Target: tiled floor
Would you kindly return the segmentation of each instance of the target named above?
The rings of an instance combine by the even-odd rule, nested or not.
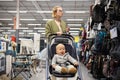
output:
[[[95,80],[92,76],[88,71],[86,67],[82,64],[80,64],[80,70],[79,70],[81,74],[82,75],[81,80]],[[35,74],[32,73],[33,76],[29,79],[32,80],[46,80],[45,75],[46,77],[46,71],[44,67],[42,70],[42,72],[40,68],[38,68],[38,72]],[[76,78],[78,74],[75,74],[77,75],[73,78],[69,78],[66,80],[76,80]],[[60,78],[56,80],[62,80]],[[45,66],[45,65],[44,64],[44,66]]]

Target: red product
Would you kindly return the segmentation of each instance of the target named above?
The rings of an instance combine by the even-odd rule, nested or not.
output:
[[[16,37],[15,36],[11,36],[11,41],[17,42],[16,41]]]

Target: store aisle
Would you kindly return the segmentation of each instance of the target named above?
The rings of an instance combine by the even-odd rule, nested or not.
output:
[[[43,66],[42,72],[40,68],[36,69],[39,71],[35,74],[33,74],[32,78],[29,79],[31,80],[45,80],[45,65],[44,62],[42,66]],[[83,80],[97,80],[95,79],[94,79],[87,69],[83,64],[80,64],[81,68],[80,69],[82,74]],[[74,78],[68,78],[68,80],[76,80],[77,74],[76,75]],[[62,80],[60,78],[56,80]]]

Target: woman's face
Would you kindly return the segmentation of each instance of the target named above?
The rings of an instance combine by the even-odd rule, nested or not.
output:
[[[60,6],[58,9],[57,7],[56,17],[62,17],[63,13],[62,8]]]

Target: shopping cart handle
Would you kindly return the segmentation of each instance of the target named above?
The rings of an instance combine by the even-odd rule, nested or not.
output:
[[[65,37],[72,38],[74,41],[74,37],[73,36],[69,34],[64,33],[60,35],[55,34],[51,34],[50,33],[49,38],[52,37],[51,39],[55,38],[56,37]]]

